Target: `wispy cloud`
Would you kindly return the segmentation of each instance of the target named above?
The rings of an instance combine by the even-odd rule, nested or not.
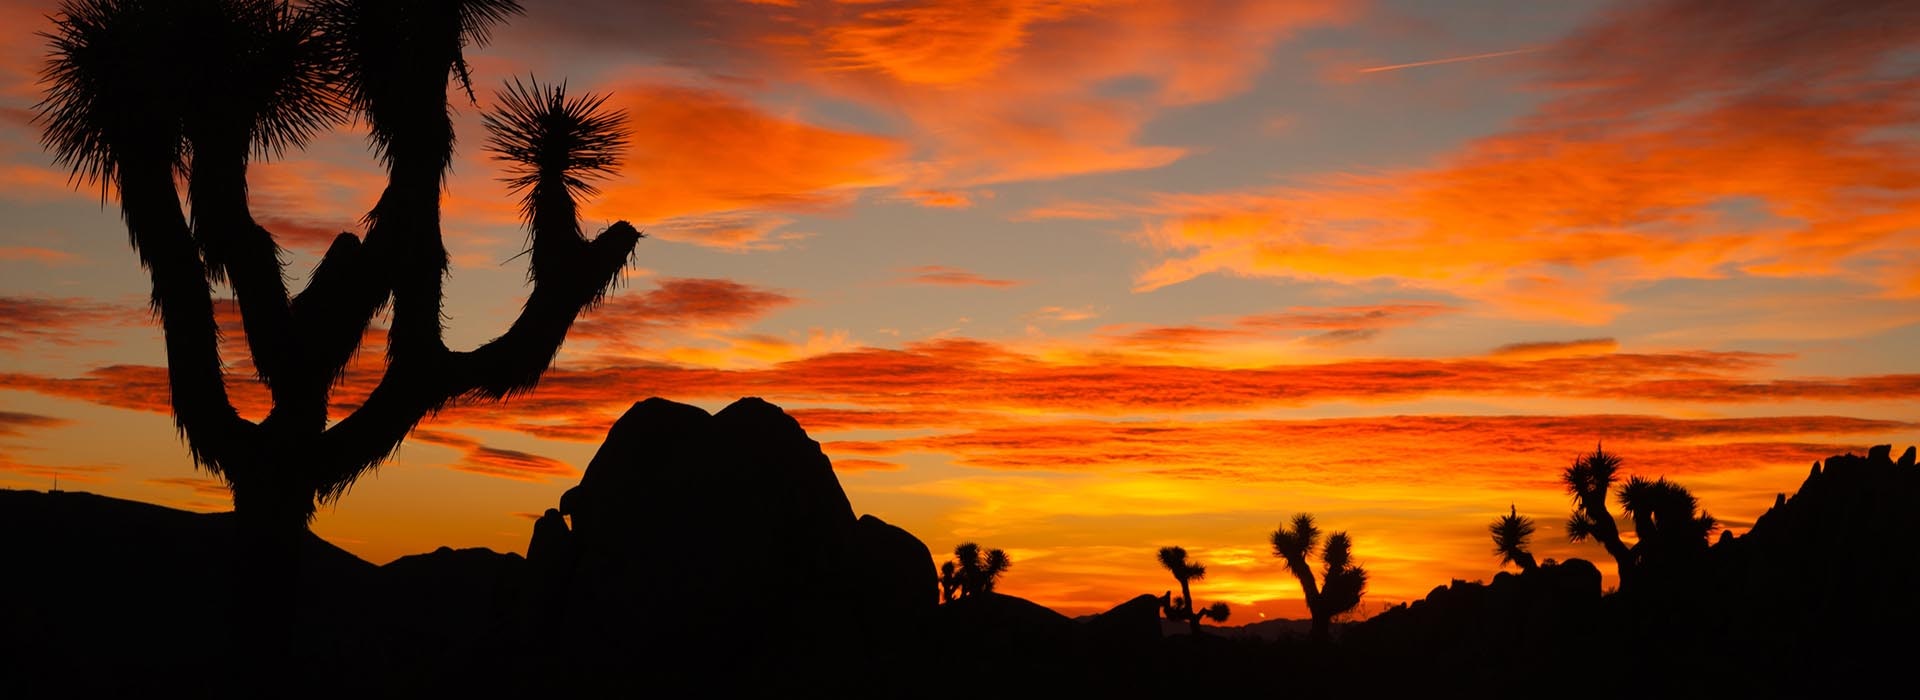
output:
[[[1376,73],[1430,66],[1458,63],[1504,57],[1530,53],[1539,51],[1538,46],[1519,49],[1461,56],[1398,64],[1363,68],[1356,71],[1360,73]]]
[[[907,276],[900,279],[901,283],[938,286],[975,286],[995,288],[1007,288],[1023,284],[1017,280],[989,278],[978,273],[958,268],[940,265],[924,265],[904,270]]]

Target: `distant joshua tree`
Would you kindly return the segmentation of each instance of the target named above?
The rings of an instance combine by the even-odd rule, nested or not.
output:
[[[1010,558],[1003,550],[994,549],[983,552],[977,543],[968,542],[957,546],[954,551],[954,559],[942,564],[940,579],[943,601],[948,602],[980,594],[992,592],[998,580],[1011,566]]]
[[[1271,536],[1274,555],[1282,560],[1299,581],[1312,617],[1310,638],[1316,641],[1330,640],[1330,626],[1332,618],[1357,608],[1365,592],[1368,575],[1364,568],[1352,563],[1351,540],[1345,532],[1334,532],[1327,538],[1321,557],[1324,566],[1317,584],[1309,560],[1320,546],[1320,533],[1311,514],[1299,514],[1291,521],[1291,527],[1283,523]]]
[[[1617,473],[1623,462],[1597,445],[1595,451],[1577,458],[1562,474],[1562,482],[1573,499],[1574,509],[1566,524],[1568,540],[1577,543],[1592,539],[1600,543],[1615,560],[1622,589],[1626,588],[1633,577],[1634,557],[1632,550],[1621,539],[1617,525],[1606,501],[1618,477]]]
[[[1226,602],[1217,602],[1203,609],[1195,610],[1190,587],[1190,581],[1204,579],[1207,570],[1203,563],[1189,560],[1187,553],[1181,546],[1162,547],[1158,553],[1159,562],[1173,575],[1180,585],[1183,595],[1177,599],[1171,598],[1170,592],[1162,595],[1162,606],[1165,616],[1171,620],[1185,620],[1191,625],[1191,635],[1200,635],[1201,619],[1212,619],[1217,623],[1224,623],[1230,615],[1230,608]]]
[[[1596,448],[1595,452],[1581,457],[1563,473],[1563,480],[1575,498],[1576,508],[1566,527],[1570,541],[1579,542],[1592,537],[1602,543],[1617,562],[1621,591],[1637,588],[1648,571],[1666,572],[1705,551],[1718,524],[1716,518],[1699,508],[1698,500],[1684,487],[1663,477],[1650,480],[1637,475],[1613,491],[1621,460]],[[1605,501],[1610,490],[1620,499],[1624,513],[1632,518],[1637,542],[1629,547],[1621,541],[1618,529]]]
[[[1638,542],[1633,547],[1637,567],[1644,571],[1661,571],[1704,553],[1718,524],[1712,515],[1699,508],[1698,500],[1684,487],[1663,477],[1651,480],[1636,475],[1619,489],[1618,495],[1625,513],[1632,517]]]
[[[1528,541],[1537,529],[1533,519],[1517,515],[1517,507],[1510,505],[1510,514],[1499,518],[1487,527],[1495,544],[1494,553],[1501,557],[1502,564],[1514,564],[1524,572],[1534,572],[1538,567],[1534,557],[1528,550]]]

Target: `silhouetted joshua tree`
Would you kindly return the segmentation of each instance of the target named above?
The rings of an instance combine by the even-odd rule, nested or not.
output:
[[[1617,478],[1622,461],[1597,445],[1595,451],[1577,458],[1562,474],[1562,482],[1573,499],[1574,509],[1565,526],[1569,540],[1576,543],[1592,539],[1599,542],[1615,560],[1622,589],[1627,588],[1633,576],[1634,558],[1632,551],[1621,539],[1617,524],[1607,505],[1607,499]]]
[[[1718,527],[1716,518],[1699,509],[1698,501],[1685,487],[1662,478],[1650,480],[1636,475],[1616,490],[1612,489],[1621,460],[1597,448],[1594,453],[1580,457],[1562,476],[1576,502],[1576,509],[1567,526],[1569,539],[1577,543],[1590,537],[1600,541],[1617,562],[1621,591],[1636,587],[1649,569],[1663,571],[1705,551],[1712,533]],[[1632,546],[1624,545],[1605,499],[1611,489],[1620,500],[1625,513],[1632,518],[1637,542]]]
[[[949,602],[979,594],[992,592],[998,580],[1011,566],[1010,559],[1003,550],[994,549],[983,552],[977,544],[969,542],[956,546],[954,559],[944,563],[941,568],[940,582],[942,590],[943,601]]]
[[[1323,569],[1317,585],[1309,560],[1319,547],[1320,533],[1311,514],[1299,514],[1292,520],[1291,527],[1283,523],[1271,536],[1274,555],[1282,559],[1300,583],[1312,617],[1310,638],[1316,641],[1330,640],[1330,625],[1332,618],[1356,608],[1365,593],[1367,573],[1363,568],[1352,563],[1351,540],[1345,532],[1336,532],[1329,535],[1321,554]]]
[[[531,390],[549,366],[575,317],[609,292],[642,235],[624,221],[588,240],[577,223],[577,203],[612,169],[625,142],[622,113],[605,110],[603,96],[568,97],[563,86],[512,83],[485,118],[492,154],[504,162],[530,233],[530,297],[507,332],[472,351],[454,351],[443,342],[443,285],[449,263],[441,232],[441,195],[456,140],[446,97],[451,78],[471,92],[463,49],[486,41],[490,28],[522,10],[513,0],[321,0],[298,7],[274,0],[67,0],[55,14],[38,118],[44,143],[77,178],[117,194],[133,247],[151,276],[152,302],[163,328],[173,415],[194,462],[229,485],[250,567],[273,580],[250,592],[292,601],[297,548],[317,505],[341,498],[358,478],[388,459],[422,418],[461,400],[497,400]],[[299,294],[289,294],[276,237],[254,220],[248,201],[248,163],[302,148],[311,136],[354,117],[364,123],[388,178],[385,190],[364,218],[365,236],[337,235]],[[273,407],[259,422],[241,417],[228,397],[214,314],[214,284],[228,284],[239,308],[256,378],[268,389]],[[391,307],[385,375],[357,409],[335,421],[328,399],[378,310]],[[185,213],[175,179],[184,179],[191,217]]]
[[[1228,604],[1220,602],[1196,611],[1190,587],[1190,581],[1204,579],[1207,570],[1203,563],[1189,560],[1183,547],[1174,546],[1161,548],[1158,552],[1158,561],[1171,573],[1181,586],[1182,596],[1177,599],[1171,598],[1170,592],[1162,596],[1162,611],[1168,619],[1186,621],[1191,625],[1191,635],[1200,635],[1201,619],[1212,618],[1217,623],[1224,623],[1231,613]]]
[[[1517,515],[1517,507],[1510,505],[1510,514],[1499,518],[1487,527],[1495,544],[1494,553],[1501,557],[1502,564],[1515,564],[1524,572],[1532,572],[1538,568],[1535,558],[1528,550],[1528,541],[1537,529],[1532,518]]]
[[[1698,500],[1684,487],[1663,477],[1651,480],[1635,475],[1617,491],[1623,509],[1633,520],[1637,542],[1632,548],[1636,565],[1642,572],[1663,571],[1702,554],[1707,550],[1712,532],[1718,528],[1717,520],[1710,514],[1699,508]]]

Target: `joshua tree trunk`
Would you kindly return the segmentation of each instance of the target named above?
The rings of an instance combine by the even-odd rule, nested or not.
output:
[[[1606,505],[1606,492],[1602,491],[1595,497],[1583,495],[1581,499],[1583,511],[1592,524],[1592,530],[1589,536],[1600,542],[1608,553],[1615,561],[1621,589],[1627,589],[1634,578],[1637,560],[1631,548],[1623,543],[1616,523]]]
[[[1180,582],[1183,596],[1182,613],[1190,623],[1190,635],[1197,637],[1200,633],[1200,615],[1196,612],[1193,599],[1190,590],[1190,580],[1184,577]]]
[[[1301,586],[1311,617],[1310,639],[1317,642],[1330,640],[1330,624],[1329,616],[1324,609],[1320,592],[1311,569],[1303,557],[1296,565],[1289,559],[1290,568],[1295,574]]]

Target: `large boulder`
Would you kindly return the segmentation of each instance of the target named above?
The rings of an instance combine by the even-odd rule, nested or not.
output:
[[[596,649],[608,666],[648,665],[671,674],[748,676],[783,672],[767,665],[792,656],[795,648],[877,644],[876,638],[899,633],[938,604],[930,550],[910,534],[871,516],[857,519],[820,445],[780,408],[757,398],[743,398],[714,415],[693,406],[652,398],[636,404],[616,422],[577,486],[565,493],[557,509],[537,521],[528,559],[535,572],[559,571],[540,598],[565,602],[557,617],[578,648]]]

